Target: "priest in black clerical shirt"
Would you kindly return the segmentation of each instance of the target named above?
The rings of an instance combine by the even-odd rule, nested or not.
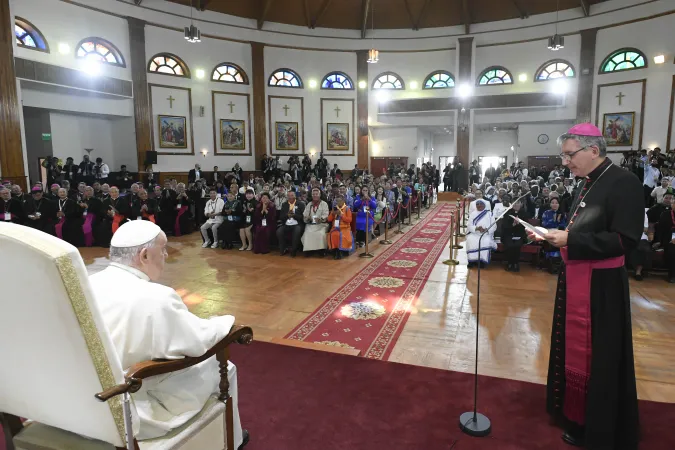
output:
[[[590,449],[637,450],[639,437],[638,408],[633,352],[629,287],[624,258],[640,242],[644,219],[644,202],[640,179],[614,165],[606,156],[606,143],[600,130],[590,123],[576,125],[559,138],[562,160],[575,176],[582,177],[582,184],[570,208],[569,223],[565,230],[549,230],[545,237],[548,242],[561,249],[564,263],[561,267],[555,300],[547,388],[547,410],[564,425],[563,441]]]

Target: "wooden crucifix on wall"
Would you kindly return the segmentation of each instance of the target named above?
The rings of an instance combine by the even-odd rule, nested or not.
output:
[[[291,108],[287,106],[289,105],[283,105],[285,106],[281,109],[284,109],[285,113],[285,116],[289,115],[288,114],[288,110]]]
[[[230,103],[228,105],[230,108],[230,113],[233,113],[233,110],[235,105],[231,100]]]
[[[170,105],[170,109],[172,109],[173,105],[173,101],[177,100],[170,95],[167,99],[169,101]]]
[[[622,104],[622,98],[626,96],[622,92],[618,92],[620,93],[614,97],[618,98],[618,105],[621,106]]]
[[[337,106],[334,111],[336,112],[336,117],[339,118],[339,112],[342,110],[338,107],[340,106]]]

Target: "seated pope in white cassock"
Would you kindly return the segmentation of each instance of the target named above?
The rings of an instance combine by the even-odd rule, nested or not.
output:
[[[476,201],[476,210],[469,215],[468,232],[466,236],[467,259],[470,267],[478,264],[485,265],[490,263],[492,250],[497,248],[494,238],[495,227],[492,227],[494,220],[492,214],[486,207],[486,201],[480,199]],[[486,230],[487,232],[481,239],[481,236]]]
[[[163,271],[166,257],[167,238],[158,226],[148,221],[132,221],[121,226],[112,238],[110,249],[110,266],[89,279],[104,320],[124,368],[128,368],[137,363],[153,359],[176,359],[201,356],[230,332],[235,317],[227,315],[203,320],[190,312],[174,289],[157,283]],[[179,372],[150,378],[143,382],[142,388],[132,396],[140,419],[140,432],[136,438],[143,440],[162,436],[187,422],[202,409],[211,395],[218,393],[220,377],[218,363],[215,356],[199,364]],[[248,439],[248,432],[242,430],[239,418],[236,367],[230,362],[227,367],[234,412],[234,440],[236,448],[241,448]]]

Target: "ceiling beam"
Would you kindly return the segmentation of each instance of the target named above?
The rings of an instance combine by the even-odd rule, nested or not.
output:
[[[529,17],[529,15],[525,9],[524,9],[520,3],[520,0],[512,0],[512,2],[518,11],[521,19],[525,19],[525,18]]]
[[[408,2],[408,0],[403,0],[409,19],[411,23],[411,26],[414,31],[418,30],[416,22],[414,18]]]
[[[425,0],[425,1],[420,12],[415,25],[416,29],[419,30],[422,20],[423,19],[428,6],[431,2],[433,0]]]
[[[580,3],[584,16],[588,17],[590,14],[590,6],[588,0],[580,0]]]
[[[311,19],[310,12],[308,4],[308,0],[303,0],[303,4],[306,22],[307,27],[310,28],[311,28]]]
[[[311,28],[315,28],[320,18],[321,18],[328,8],[332,0],[324,0],[324,1],[319,11],[312,21],[311,26]]]
[[[366,34],[368,14],[370,8],[370,4],[371,0],[362,0],[362,4],[361,27],[361,38],[364,39],[366,38]]]
[[[273,0],[261,0],[264,2],[262,7],[261,9],[261,13],[258,19],[257,20],[257,30],[261,30],[263,26],[266,19],[267,14],[270,8],[271,4]]]
[[[471,16],[468,0],[461,0],[462,4],[462,8],[461,15],[463,24],[464,22],[465,30],[465,34],[470,34]]]

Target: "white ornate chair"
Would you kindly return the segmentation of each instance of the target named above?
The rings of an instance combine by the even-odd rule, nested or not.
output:
[[[87,271],[77,249],[64,241],[30,228],[12,224],[0,223],[0,277],[3,281],[0,296],[0,418],[17,450],[107,450],[127,448],[125,422],[120,394],[137,392],[145,378],[184,369],[215,355],[220,363],[220,395],[214,395],[197,416],[165,437],[144,441],[131,440],[130,448],[145,450],[191,449],[208,450],[233,450],[233,420],[227,375],[228,345],[232,343],[249,344],[252,338],[252,330],[247,327],[233,327],[230,334],[201,357],[169,361],[146,361],[124,371],[101,317],[89,285]],[[131,401],[132,436],[137,435],[139,424]],[[33,420],[30,425],[22,428],[19,416]]]

